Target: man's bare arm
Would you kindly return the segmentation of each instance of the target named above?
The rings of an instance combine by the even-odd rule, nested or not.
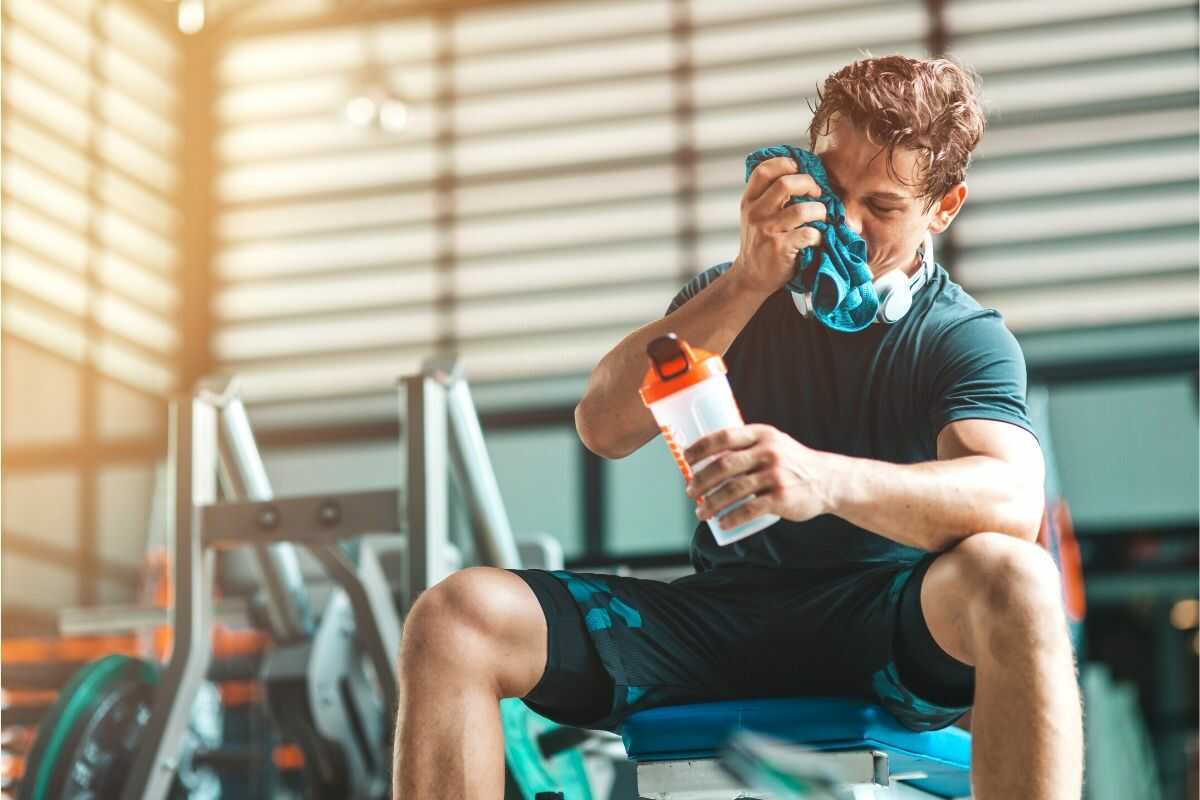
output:
[[[652,416],[639,397],[638,390],[648,366],[646,348],[650,341],[671,331],[696,348],[723,355],[739,333],[768,295],[744,286],[733,269],[719,277],[689,301],[668,316],[643,326],[627,336],[602,359],[592,373],[585,394],[575,410],[576,425],[582,441],[592,452],[614,460],[629,455],[655,436],[658,430]]]
[[[798,250],[820,244],[820,232],[805,223],[825,219],[825,206],[814,201],[788,205],[793,197],[817,197],[822,192],[810,175],[801,173],[791,158],[773,158],[759,164],[749,178],[741,200],[740,247],[731,269],[666,318],[647,324],[625,338],[603,358],[592,373],[585,393],[574,413],[581,441],[593,452],[609,458],[621,458],[637,450],[657,433],[651,413],[643,406],[637,391],[647,367],[646,346],[654,339],[672,331],[693,346],[723,355],[764,300],[793,277]]]

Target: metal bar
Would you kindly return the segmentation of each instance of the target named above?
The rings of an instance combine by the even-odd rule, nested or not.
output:
[[[410,608],[421,592],[438,582],[445,574],[445,551],[449,536],[448,511],[447,436],[446,388],[437,378],[424,372],[404,379],[407,408],[407,481],[409,500],[406,512],[409,556],[406,582],[404,588],[405,608]]]
[[[582,496],[581,500],[584,524],[584,554],[580,557],[591,562],[603,559],[607,553],[605,545],[607,523],[605,501],[608,489],[605,481],[607,468],[605,459],[590,451],[581,441],[577,443],[580,454],[582,474]]]
[[[384,696],[384,708],[397,709],[399,702],[399,685],[398,662],[400,639],[400,621],[390,596],[390,590],[374,550],[364,541],[359,552],[359,565],[357,570],[349,563],[344,552],[336,545],[312,546],[308,550],[324,567],[332,579],[343,589],[351,604],[355,621],[355,633],[360,644],[367,649]]]
[[[207,400],[220,408],[222,459],[235,496],[254,501],[264,501],[273,499],[273,492],[253,435],[244,406],[237,394],[237,382],[231,380],[210,390],[202,390]],[[305,588],[297,554],[293,546],[286,542],[278,542],[272,545],[255,547],[255,556],[266,590],[269,616],[275,637],[279,642],[286,643],[302,640],[310,634],[314,626],[311,604]]]
[[[301,496],[274,500],[222,503],[204,507],[200,512],[204,522],[206,546],[215,547],[239,545],[249,543],[264,545],[275,542],[294,542],[315,545],[330,544],[364,534],[400,531],[403,494],[397,489],[384,489],[326,495]]]
[[[194,701],[211,659],[210,613],[214,553],[203,549],[197,505],[216,501],[216,410],[206,402],[188,397],[173,400],[170,411],[168,502],[171,513],[169,528],[173,552],[173,650],[144,733],[144,744],[136,754],[124,786],[122,800],[165,800],[173,781],[180,745]]]
[[[65,636],[119,633],[143,630],[171,624],[171,615],[167,609],[130,605],[65,608],[57,612],[57,632]],[[251,626],[250,605],[244,598],[224,598],[218,602],[213,612],[213,621],[239,627]]]
[[[462,376],[457,364],[450,363],[447,399],[453,458],[472,517],[477,549],[483,563],[504,568],[520,568],[521,563],[514,536],[487,450],[480,423],[466,380]]]

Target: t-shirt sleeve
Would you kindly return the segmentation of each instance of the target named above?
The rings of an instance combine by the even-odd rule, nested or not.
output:
[[[664,316],[671,314],[709,285],[718,277],[730,269],[732,262],[723,262],[700,273],[690,280],[675,296],[669,305]]]
[[[988,310],[953,325],[940,336],[930,408],[930,422],[935,438],[946,424],[967,419],[987,419],[1012,423],[1037,435],[1029,418],[1026,400],[1027,376],[1024,357],[1016,338],[1007,328],[998,312]]]

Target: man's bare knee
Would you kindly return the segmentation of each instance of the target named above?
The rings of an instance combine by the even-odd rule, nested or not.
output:
[[[544,615],[534,593],[522,579],[505,570],[488,567],[473,567],[456,572],[422,594],[413,606],[405,621],[401,653],[401,674],[406,683],[456,678],[489,682],[500,696],[524,696],[540,679],[546,663],[547,630]]]
[[[964,608],[972,630],[978,657],[1002,658],[1024,652],[1044,652],[1067,645],[1065,616],[1062,607],[1060,576],[1052,559],[1044,549],[1034,544],[999,534],[981,534],[965,541],[962,546],[962,569],[966,596]]]

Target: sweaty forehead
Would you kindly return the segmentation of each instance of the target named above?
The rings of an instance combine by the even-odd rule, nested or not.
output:
[[[896,148],[891,155],[891,170],[888,164],[889,154],[885,149],[869,140],[866,135],[848,123],[840,121],[834,124],[828,132],[820,135],[814,144],[814,152],[820,155],[832,182],[842,193],[850,189],[863,194],[888,194],[907,199],[915,198],[918,185],[918,173],[915,153],[905,148]]]

